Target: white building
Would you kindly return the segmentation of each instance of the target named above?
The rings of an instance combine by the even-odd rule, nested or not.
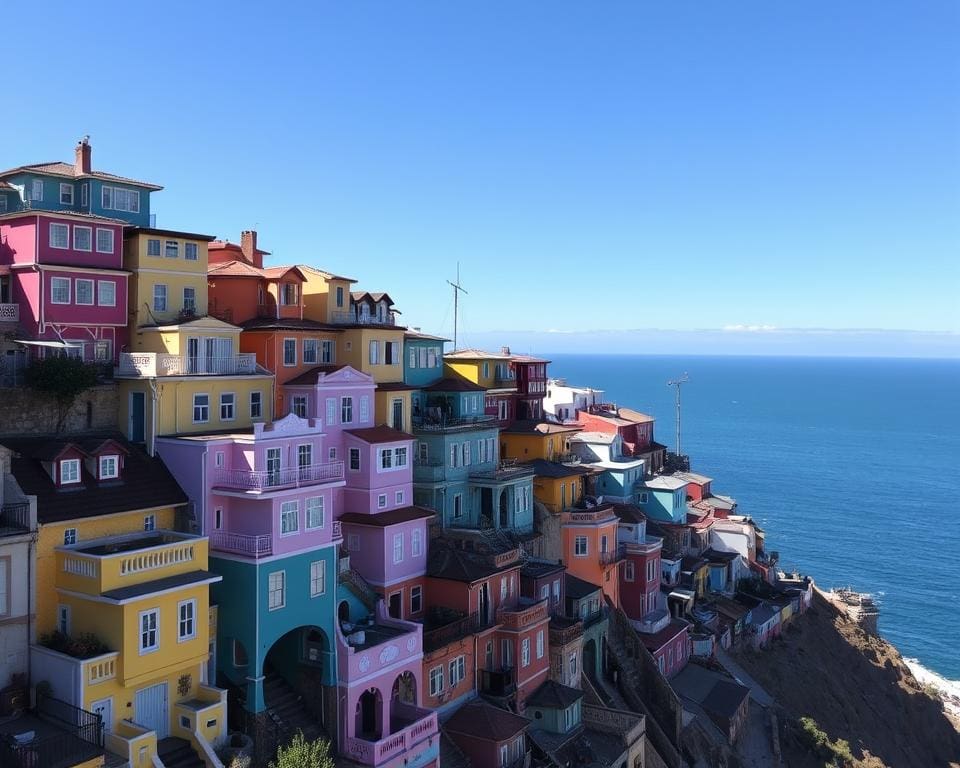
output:
[[[546,395],[543,402],[544,414],[548,420],[560,423],[576,422],[577,410],[586,410],[589,406],[603,403],[603,390],[594,389],[587,387],[573,387],[568,385],[565,379],[547,379]]]
[[[31,549],[36,531],[36,502],[27,498],[9,471],[10,463],[10,451],[0,445],[0,689],[7,687],[15,674],[26,674],[28,667],[28,650],[31,640],[30,616],[32,612],[33,591],[31,581]]]

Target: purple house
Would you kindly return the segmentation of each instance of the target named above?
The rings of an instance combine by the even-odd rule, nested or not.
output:
[[[34,349],[39,356],[54,350],[87,360],[113,364],[127,343],[127,281],[130,274],[122,269],[123,221],[85,213],[65,211],[24,210],[0,215],[0,315],[5,321],[18,323],[17,341]]]

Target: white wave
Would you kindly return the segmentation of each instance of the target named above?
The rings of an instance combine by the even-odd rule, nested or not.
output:
[[[940,694],[946,708],[956,716],[960,716],[960,680],[950,680],[923,666],[916,658],[903,658],[906,664],[921,685],[928,685],[937,689]]]

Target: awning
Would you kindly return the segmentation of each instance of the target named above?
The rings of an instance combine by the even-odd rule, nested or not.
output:
[[[34,340],[13,340],[17,343],[25,345],[43,347],[62,349],[83,347],[83,342],[52,341]]]

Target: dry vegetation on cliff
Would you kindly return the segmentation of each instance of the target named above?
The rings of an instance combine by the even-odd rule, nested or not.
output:
[[[960,768],[960,734],[944,712],[941,701],[931,695],[917,681],[893,645],[868,634],[828,602],[820,593],[816,593],[811,610],[796,620],[779,641],[763,653],[743,652],[737,659],[777,701],[784,711],[783,751],[790,768],[818,768],[832,764],[862,768]],[[851,758],[843,757],[848,744]]]

